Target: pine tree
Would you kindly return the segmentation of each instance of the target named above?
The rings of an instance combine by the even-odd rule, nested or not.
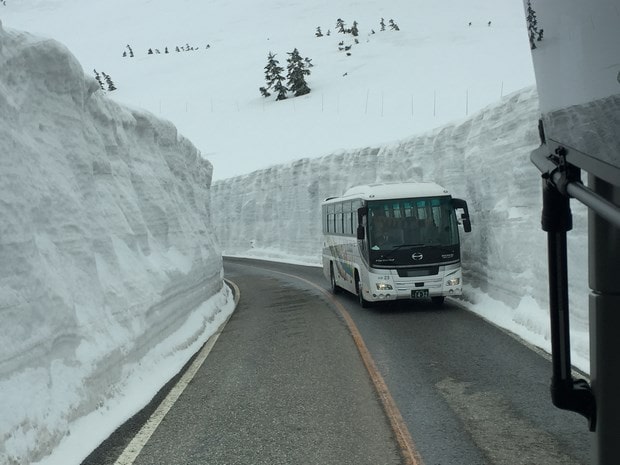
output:
[[[381,18],[380,23],[380,31],[385,31],[385,25],[384,18]]]
[[[114,84],[109,75],[104,72],[101,72],[101,76],[103,77],[103,82],[104,80],[107,85],[107,89],[108,91],[112,91],[117,89]],[[99,80],[102,89],[104,89],[103,83]]]
[[[296,48],[292,52],[288,53],[289,57],[287,60],[287,74],[289,90],[294,93],[295,96],[300,96],[309,93],[311,89],[308,86],[305,80],[305,76],[310,75],[310,71],[306,66],[303,59]]]
[[[150,47],[148,50],[148,54],[150,55],[153,54],[153,51]]]
[[[537,48],[535,42],[536,37],[539,35],[542,40],[542,34],[540,34],[537,27],[537,23],[536,14],[531,5],[531,1],[528,0],[527,5],[527,15],[526,19],[529,39],[531,49],[533,50]]]
[[[336,27],[340,33],[345,33],[346,31],[344,25],[345,25],[344,21],[340,18],[338,18],[336,23]]]
[[[275,77],[273,88],[276,93],[277,91],[276,101],[283,100],[287,98],[287,93],[289,90],[284,84],[284,76],[283,76],[279,74]]]
[[[127,57],[127,53],[125,50],[122,55],[123,57]]]
[[[276,58],[276,55],[269,51],[268,58],[268,64],[264,67],[266,86],[259,88],[262,96],[267,97],[272,94],[268,91],[272,89],[278,93],[276,100],[281,100],[286,98],[286,92],[289,90],[283,85],[284,77],[282,74],[284,70],[279,64],[279,62]]]
[[[107,89],[108,91],[112,91],[117,90],[117,89],[109,75],[107,75],[106,78]]]
[[[323,36],[320,26],[316,28],[315,36],[317,37],[321,37]]]
[[[353,23],[353,25],[350,31],[353,36],[356,37],[359,35],[358,24],[355,20]]]
[[[104,86],[100,75],[96,70],[97,69],[93,69],[94,75],[95,73],[95,78],[99,85],[102,90],[104,90]]]
[[[398,26],[394,21],[395,20],[391,19],[389,21],[389,25],[392,30],[399,31],[399,27]]]

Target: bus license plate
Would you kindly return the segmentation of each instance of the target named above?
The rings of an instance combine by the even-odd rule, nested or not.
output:
[[[429,296],[429,292],[427,289],[424,289],[420,290],[412,290],[411,293],[411,298],[413,299],[417,299],[426,298]]]

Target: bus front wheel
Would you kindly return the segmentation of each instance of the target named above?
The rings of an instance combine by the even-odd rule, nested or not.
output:
[[[337,294],[339,291],[339,287],[336,283],[336,280],[334,272],[333,263],[331,263],[330,266],[330,274],[331,290],[333,294]]]
[[[356,279],[357,285],[356,284],[358,298],[360,306],[363,308],[367,308],[369,307],[369,303],[363,296],[363,289],[361,281],[359,280],[359,276],[356,275]]]

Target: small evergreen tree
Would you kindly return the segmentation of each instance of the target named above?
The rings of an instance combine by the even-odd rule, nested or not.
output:
[[[287,93],[289,90],[284,84],[284,76],[278,74],[275,78],[273,86],[274,91],[277,92],[276,101],[283,100],[287,98]]]
[[[336,23],[336,27],[340,33],[346,33],[345,25],[344,21],[340,18],[338,18]]]
[[[148,54],[150,55],[153,54],[153,51],[150,47],[148,50]]]
[[[112,91],[117,90],[117,89],[110,76],[108,74],[106,77],[107,90],[110,91]]]
[[[350,30],[351,34],[355,37],[356,37],[359,35],[358,24],[355,20],[352,27]]]
[[[269,51],[267,65],[264,67],[266,86],[258,88],[264,97],[268,97],[272,94],[268,91],[272,89],[278,93],[276,100],[281,100],[286,98],[286,92],[289,90],[284,86],[283,82],[285,78],[282,74],[284,70],[279,64],[279,62],[276,58],[276,55]]]
[[[295,96],[300,96],[308,93],[312,90],[308,86],[305,80],[305,76],[310,75],[310,70],[306,67],[305,63],[298,50],[295,48],[293,52],[287,53],[289,57],[287,60],[287,74],[289,90],[294,93]]]
[[[95,78],[99,85],[102,90],[104,90],[104,87],[101,76],[96,70],[95,68],[93,71],[95,75]]]
[[[107,85],[107,90],[109,91],[113,91],[117,89],[112,80],[110,76],[104,72],[101,72],[101,76],[103,77],[103,82],[104,80]],[[103,84],[104,83],[100,82],[101,88],[104,89]]]
[[[531,5],[531,1],[528,0],[527,5],[527,14],[526,18],[529,40],[531,49],[533,50],[537,48],[535,43],[536,37],[540,35],[541,40],[542,36],[538,30],[537,23],[536,14]]]
[[[398,26],[394,21],[395,20],[391,19],[389,21],[389,25],[392,30],[399,31],[399,27]]]
[[[380,31],[385,31],[385,25],[384,18],[381,18],[380,23]]]
[[[125,50],[122,55],[123,57],[127,57],[127,53]]]
[[[316,28],[315,36],[318,37],[322,37],[323,35],[322,31],[321,30],[320,26]]]
[[[167,54],[169,53],[168,47],[166,45],[164,53]]]

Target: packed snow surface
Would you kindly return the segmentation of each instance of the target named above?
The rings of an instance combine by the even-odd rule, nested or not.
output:
[[[232,301],[228,288],[223,286],[221,256],[208,221],[209,190],[212,167],[172,125],[145,112],[128,110],[105,97],[92,77],[86,77],[78,61],[59,43],[0,27],[0,264],[0,464],[35,463],[60,446],[52,463],[79,463],[87,453],[149,400],[167,382],[232,312]]]

